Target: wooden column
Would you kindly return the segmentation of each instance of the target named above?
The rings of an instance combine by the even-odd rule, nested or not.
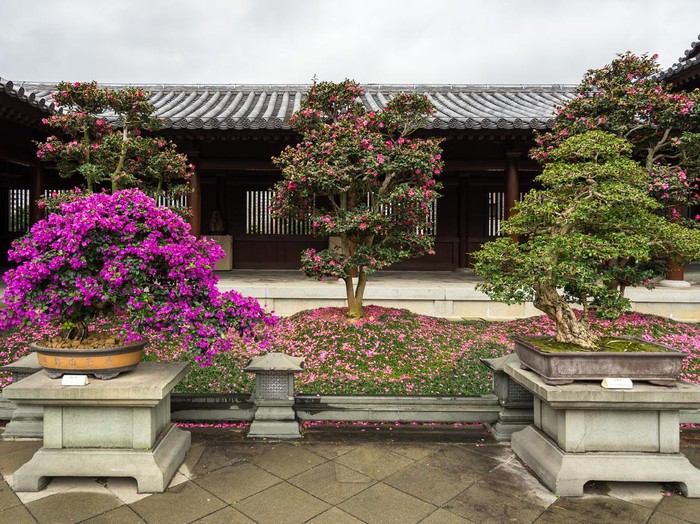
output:
[[[517,161],[521,155],[521,152],[507,152],[507,161],[505,177],[505,193],[504,198],[505,218],[508,219],[513,215],[513,208],[519,200],[520,187],[519,186],[519,174]]]
[[[192,190],[188,197],[188,202],[191,212],[190,222],[192,234],[198,238],[201,237],[201,185],[199,175],[195,170],[190,179],[190,185]]]
[[[522,153],[515,151],[511,151],[506,153],[507,159],[505,178],[504,213],[504,218],[507,219],[513,216],[514,212],[514,207],[519,200],[520,191],[519,180],[519,172],[517,162]],[[518,235],[511,235],[511,237],[516,243],[518,240]]]
[[[667,275],[666,279],[676,281],[685,281],[684,272],[684,264],[680,261],[674,258],[670,257],[667,260]]]
[[[685,265],[682,260],[676,258],[670,257],[667,261],[667,279],[675,281],[685,281],[684,270]],[[684,205],[679,205],[678,210],[680,216],[685,217],[687,214],[687,207]]]
[[[30,185],[30,193],[29,197],[30,201],[30,210],[29,215],[30,225],[32,225],[39,221],[43,218],[43,210],[39,208],[38,203],[39,199],[43,196],[45,184],[45,173],[44,166],[40,164],[34,166],[31,174]]]
[[[466,268],[468,265],[468,256],[467,252],[468,248],[468,214],[469,204],[468,200],[469,196],[469,179],[460,176],[459,183],[459,189],[460,193],[459,204],[459,258],[458,268]]]

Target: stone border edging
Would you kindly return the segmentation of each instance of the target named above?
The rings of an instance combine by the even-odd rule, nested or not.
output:
[[[296,395],[294,408],[299,419],[303,421],[337,421],[406,422],[476,422],[491,423],[497,421],[501,408],[496,395],[486,395],[479,397],[368,396],[302,395]],[[249,395],[204,394],[199,395],[176,393],[172,397],[172,419],[178,421],[220,421],[224,420],[241,421],[253,419],[254,407]]]

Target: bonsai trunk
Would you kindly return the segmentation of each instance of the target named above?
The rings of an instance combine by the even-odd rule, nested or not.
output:
[[[60,335],[66,339],[71,340],[83,341],[88,335],[89,331],[87,322],[84,320],[77,320],[68,327],[61,330]]]
[[[117,179],[120,173],[123,168],[126,157],[128,141],[128,121],[125,121],[122,133],[122,141],[120,153],[117,165],[114,171],[111,176],[111,185],[112,193],[116,192],[118,188],[118,184]]]
[[[358,319],[363,317],[363,297],[367,280],[367,275],[362,268],[359,268],[358,282],[356,288],[353,285],[353,279],[351,275],[344,278],[348,304],[348,311],[347,316],[351,319]]]
[[[84,163],[89,165],[90,159],[90,141],[89,132],[86,126],[83,131],[83,143],[86,147],[85,148]],[[87,189],[91,194],[93,190],[93,182],[91,178],[86,176]]]
[[[550,283],[539,283],[534,286],[535,292],[534,306],[545,313],[555,322],[557,331],[555,339],[560,342],[574,344],[588,349],[595,350],[597,346],[598,337],[591,332],[585,320],[579,320],[569,305],[557,292],[555,287]]]

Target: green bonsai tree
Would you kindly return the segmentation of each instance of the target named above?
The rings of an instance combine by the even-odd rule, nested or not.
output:
[[[649,193],[647,172],[631,158],[634,145],[603,131],[590,131],[567,138],[548,151],[549,162],[537,179],[544,189],[532,191],[515,208],[516,214],[503,224],[502,233],[520,236],[520,243],[506,236],[484,245],[476,255],[475,272],[486,280],[478,286],[492,298],[510,304],[531,301],[557,324],[556,340],[596,350],[597,337],[588,328],[589,311],[594,310],[601,315],[612,319],[628,308],[629,302],[612,282],[623,281],[627,285],[650,285],[653,272],[647,264],[669,252],[678,253],[689,261],[700,257],[700,231],[667,220],[657,213],[660,205]],[[570,304],[580,304],[584,314],[577,317]]]
[[[414,94],[397,94],[381,111],[367,111],[359,99],[365,92],[357,83],[347,80],[338,84],[327,82],[313,83],[300,109],[291,119],[291,126],[302,135],[298,145],[288,147],[272,161],[282,170],[283,179],[275,185],[272,211],[279,217],[311,221],[313,234],[322,237],[339,236],[342,249],[308,250],[302,254],[302,270],[309,276],[342,278],[345,282],[350,318],[361,318],[367,275],[401,260],[433,252],[434,238],[432,232],[431,209],[440,187],[435,178],[442,170],[440,139],[410,138],[433,110],[426,96]]]
[[[632,144],[632,158],[639,162],[646,171],[652,196],[662,204],[656,212],[675,222],[680,221],[697,228],[696,217],[685,218],[689,206],[700,204],[700,114],[698,110],[700,91],[687,92],[659,79],[660,68],[656,56],[637,56],[629,52],[619,55],[609,64],[601,68],[588,70],[577,88],[578,95],[567,104],[557,109],[551,130],[536,135],[537,146],[531,151],[531,156],[543,163],[549,162],[551,152],[568,137],[594,130],[606,131],[626,140]],[[683,260],[679,253],[671,252],[664,254],[678,264]],[[664,264],[658,264],[656,273],[660,275],[665,272]],[[624,286],[622,281],[611,285]]]
[[[101,87],[95,82],[58,83],[53,98],[62,111],[45,119],[44,123],[59,134],[50,136],[44,142],[38,143],[37,155],[41,160],[55,162],[60,176],[69,177],[77,173],[84,178],[88,192],[92,192],[96,187],[106,185],[113,192],[119,189],[136,187],[157,200],[166,190],[170,196],[184,195],[188,190],[188,181],[194,168],[184,154],[178,153],[174,144],[160,137],[151,134],[158,129],[158,122],[154,115],[154,109],[148,100],[148,92],[136,87],[115,90]]]

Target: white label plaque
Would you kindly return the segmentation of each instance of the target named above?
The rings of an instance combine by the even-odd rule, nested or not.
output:
[[[601,384],[603,388],[614,389],[633,389],[633,384],[630,378],[609,378],[604,378]]]
[[[84,386],[90,383],[89,382],[87,375],[62,375],[62,386]]]

